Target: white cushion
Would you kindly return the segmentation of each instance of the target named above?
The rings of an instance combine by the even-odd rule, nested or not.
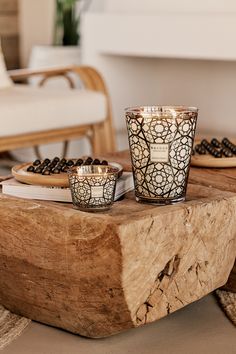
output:
[[[0,47],[0,89],[9,87],[13,85],[12,81],[9,77],[6,70],[6,67],[3,55]]]
[[[106,118],[106,97],[101,93],[88,90],[58,90],[54,89],[33,87],[25,85],[13,85],[12,87],[4,90],[0,90],[0,137],[6,136],[48,130],[101,122]]]

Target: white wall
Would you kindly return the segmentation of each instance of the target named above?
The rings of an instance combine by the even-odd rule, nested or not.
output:
[[[124,108],[137,105],[178,105],[197,106],[199,110],[198,133],[209,133],[215,135],[223,135],[236,136],[236,122],[235,109],[234,105],[236,92],[236,62],[231,62],[188,60],[137,58],[118,56],[104,56],[103,61],[98,64],[106,80],[112,100],[114,118],[118,141],[120,150],[127,147],[127,138],[124,115]]]
[[[236,4],[235,0],[197,0],[199,1],[191,0],[144,0],[146,1],[138,0],[103,0],[104,4],[103,5],[105,11],[110,12],[121,13],[140,14],[151,14],[159,12],[199,12],[204,12],[208,11],[216,13],[219,12],[229,12],[236,11]],[[98,0],[93,0],[94,3],[100,1]]]
[[[134,47],[129,53],[129,43],[136,41],[138,48],[145,46],[139,36],[137,42],[135,36],[138,32],[137,26],[143,30],[146,35],[146,40],[153,43],[153,47],[160,48],[157,36],[152,33],[146,33],[144,23],[150,21],[158,21],[159,16],[154,13],[160,8],[164,11],[173,11],[173,17],[184,16],[189,20],[186,10],[199,13],[192,18],[206,19],[208,15],[213,23],[222,19],[222,23],[228,24],[228,18],[233,24],[236,13],[236,3],[230,0],[224,1],[202,0],[198,2],[183,0],[177,2],[173,0],[165,1],[148,0],[144,2],[129,0],[106,0],[105,14],[87,14],[84,19],[83,30],[83,63],[95,66],[103,75],[107,83],[112,101],[115,125],[120,149],[127,147],[127,137],[124,118],[124,108],[128,106],[148,104],[181,104],[198,106],[200,110],[198,127],[199,132],[203,132],[222,135],[231,135],[236,136],[236,121],[234,103],[236,92],[236,56],[232,54],[231,61],[217,60],[217,56],[212,55],[212,60],[207,60],[207,55],[193,56],[191,60],[187,60],[187,56],[183,56],[176,60],[172,54],[172,59],[158,56],[158,50],[153,52],[152,59],[149,52],[145,57],[144,50],[135,52]],[[212,34],[217,45],[213,47],[215,54],[222,54],[226,41],[230,46],[232,42],[215,24],[217,31]],[[212,48],[212,41],[204,42],[204,31],[208,29],[206,25],[205,30],[190,23],[189,25],[199,39],[200,43],[204,43]],[[173,29],[171,41],[176,44],[178,40]],[[165,43],[165,26],[160,34]],[[124,31],[122,23],[129,23]],[[115,35],[113,36],[112,26],[114,26]],[[190,34],[186,46],[191,40]],[[117,23],[121,25],[117,31]],[[189,33],[187,26],[185,33]],[[185,13],[180,14],[183,8]],[[116,19],[116,23],[111,22]],[[129,40],[134,37],[134,41]]]
[[[53,40],[54,11],[55,1],[53,0],[19,0],[19,9],[20,15],[19,19],[20,39],[20,46],[21,64],[23,68],[27,66],[30,53],[31,49],[34,44],[51,44]]]
[[[86,1],[90,1],[89,6],[89,11],[92,12],[98,12],[105,11],[107,4],[106,5],[106,0],[84,0]]]

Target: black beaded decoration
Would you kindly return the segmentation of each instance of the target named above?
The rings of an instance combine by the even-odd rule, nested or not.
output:
[[[75,161],[71,160],[67,160],[64,158],[60,160],[58,157],[55,157],[51,160],[47,158],[42,161],[38,159],[33,162],[33,164],[28,167],[27,168],[27,172],[35,173],[45,175],[55,174],[59,174],[62,172],[66,173],[70,167],[74,166],[89,165],[108,165],[108,162],[106,160],[100,161],[100,160],[96,158],[94,159],[88,156],[85,160],[81,158]]]

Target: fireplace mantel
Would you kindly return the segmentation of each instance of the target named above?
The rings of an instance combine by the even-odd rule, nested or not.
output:
[[[106,13],[87,13],[84,18],[84,28],[86,28],[86,36],[90,36],[90,28],[93,39],[89,43],[95,46],[97,54],[117,55],[143,57],[194,59],[213,60],[236,60],[236,13],[221,13],[203,12],[199,13],[173,12],[162,13],[149,15],[136,14]],[[86,44],[88,41],[86,38],[85,48],[85,54],[87,49]]]

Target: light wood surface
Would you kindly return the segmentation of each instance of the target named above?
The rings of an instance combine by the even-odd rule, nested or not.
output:
[[[197,182],[189,185],[186,202],[170,206],[158,206],[135,203],[134,193],[128,193],[124,200],[115,203],[112,209],[105,213],[90,214],[74,210],[71,206],[60,203],[32,201],[0,195],[0,302],[11,310],[41,322],[65,329],[89,337],[104,337],[132,327],[136,327],[156,320],[198,299],[225,284],[235,261],[236,233],[236,193],[205,186]],[[127,161],[128,155],[120,153],[116,162]]]
[[[27,163],[23,164],[17,165],[12,168],[12,174],[15,178],[18,181],[23,183],[37,185],[46,186],[63,187],[67,187],[69,186],[67,173],[53,174],[48,176],[34,173],[30,172],[27,172],[27,168],[32,164],[30,163]]]
[[[227,168],[236,167],[236,157],[231,157],[225,158],[227,157],[217,158],[212,157],[214,156],[208,155],[193,155],[191,159],[191,165],[197,167],[216,168]]]
[[[57,76],[65,76],[66,80],[68,80],[67,74],[70,72],[76,73],[80,78],[86,88],[90,90],[101,92],[106,96],[107,108],[107,117],[103,122],[95,124],[86,125],[78,125],[73,127],[69,127],[61,129],[40,131],[35,133],[22,134],[0,138],[0,151],[5,151],[25,147],[29,147],[41,144],[45,144],[58,141],[68,140],[85,136],[88,138],[91,143],[93,154],[98,154],[115,151],[115,137],[113,127],[111,112],[111,107],[108,92],[102,77],[94,68],[88,67],[65,67],[52,69],[38,70],[20,70],[8,71],[13,80],[24,80],[36,75],[40,75],[47,79]],[[69,81],[71,87],[73,86]]]
[[[211,188],[215,188],[223,191],[227,191],[231,192],[236,193],[236,168],[207,168],[191,167],[189,175],[189,182],[193,184],[204,186]],[[131,165],[130,154],[128,150],[122,151],[115,154],[116,160],[121,163],[126,171],[132,171]],[[227,283],[224,287],[226,289],[233,292],[236,292],[236,260]],[[105,158],[114,158],[114,154],[108,154],[103,156]],[[235,254],[236,256],[236,249]]]

